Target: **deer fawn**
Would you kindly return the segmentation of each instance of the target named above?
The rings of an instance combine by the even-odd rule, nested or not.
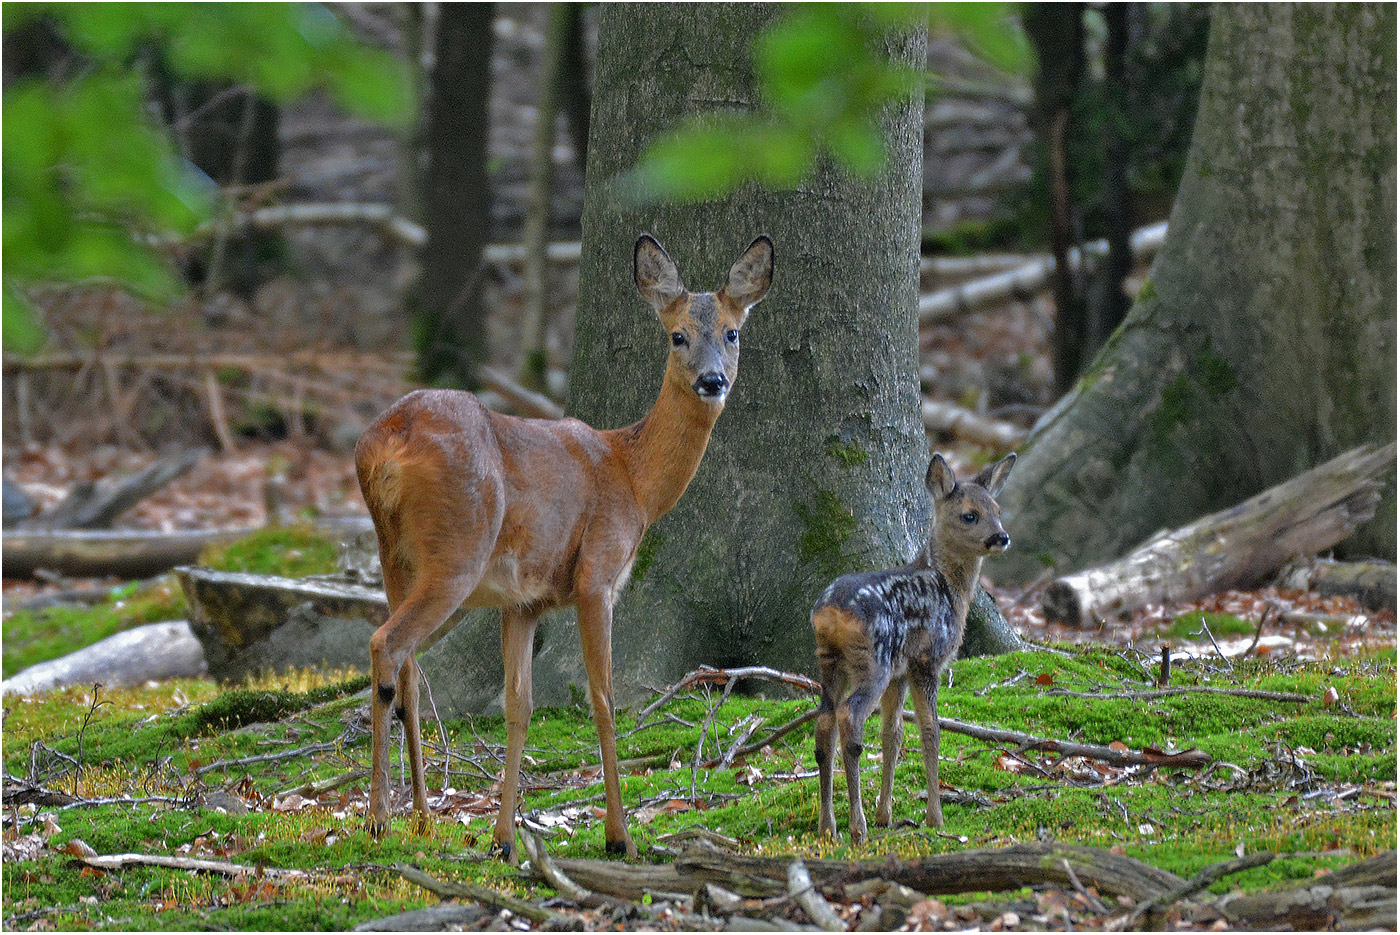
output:
[[[767,236],[756,238],[733,265],[721,290],[690,295],[675,264],[656,239],[643,234],[634,248],[634,282],[669,334],[671,347],[659,395],[649,414],[628,428],[598,431],[575,419],[523,419],[493,412],[467,391],[423,390],[410,393],[383,413],[365,432],[354,452],[358,478],[376,530],[391,616],[370,638],[373,743],[369,827],[376,838],[388,831],[390,705],[404,726],[419,828],[428,815],[418,714],[419,672],[415,657],[459,606],[501,608],[508,750],[493,849],[513,860],[519,772],[532,706],[532,643],[538,619],[546,609],[576,605],[592,713],[600,741],[605,782],[607,851],[635,856],[622,809],[614,730],[611,653],[612,613],[646,529],[676,504],[694,475],[738,369],[739,331],[751,307],[765,297],[773,275],[773,245]]]
[[[1015,460],[1014,453],[981,471],[971,482],[959,483],[941,455],[933,455],[924,483],[934,500],[934,523],[927,546],[911,564],[891,570],[845,575],[835,580],[818,599],[812,614],[822,686],[816,729],[816,749],[821,795],[819,833],[836,836],[833,802],[833,760],[835,732],[839,730],[850,804],[849,828],[854,844],[865,840],[866,830],[859,780],[863,728],[878,696],[881,701],[882,735],[882,778],[875,823],[889,826],[894,773],[903,740],[902,710],[908,681],[912,681],[928,792],[925,822],[935,828],[943,825],[938,776],[939,726],[937,718],[937,693],[940,672],[962,643],[966,616],[985,556],[1003,552],[1011,543],[1000,522],[996,498]]]

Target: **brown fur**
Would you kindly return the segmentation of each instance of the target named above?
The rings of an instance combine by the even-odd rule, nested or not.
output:
[[[357,473],[378,537],[390,618],[371,637],[373,747],[369,825],[376,836],[388,830],[388,732],[392,701],[405,726],[414,804],[420,823],[428,813],[418,722],[418,669],[413,656],[438,636],[445,621],[459,607],[501,607],[507,753],[494,845],[512,857],[520,764],[532,706],[531,650],[538,617],[553,606],[576,605],[593,715],[600,739],[607,806],[605,835],[609,851],[636,854],[624,825],[613,725],[610,639],[613,601],[624,585],[645,529],[677,502],[697,469],[727,390],[737,376],[738,345],[732,334],[772,281],[772,245],[765,237],[757,239],[736,263],[723,290],[712,298],[717,314],[693,315],[692,304],[709,298],[687,294],[674,264],[655,241],[645,235],[636,245],[635,280],[668,332],[687,339],[674,344],[657,401],[642,421],[621,430],[597,431],[575,419],[522,419],[490,411],[470,392],[420,390],[401,399],[370,426],[355,449]]]

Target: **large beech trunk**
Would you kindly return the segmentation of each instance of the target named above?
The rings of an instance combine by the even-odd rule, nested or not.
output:
[[[1215,7],[1202,101],[1188,161],[1163,248],[1127,319],[1076,387],[1038,424],[1001,498],[1014,548],[989,566],[998,577],[1033,579],[1045,562],[1067,571],[1112,558],[1154,533],[1228,506],[1360,444],[1392,442],[1396,424],[1396,9],[1390,4],[1234,4]],[[1396,510],[1392,493],[1349,545],[1353,552],[1394,555]]]

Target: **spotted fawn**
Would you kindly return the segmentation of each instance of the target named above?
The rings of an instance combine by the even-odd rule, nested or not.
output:
[[[882,703],[882,776],[875,821],[880,826],[890,825],[893,779],[903,740],[902,711],[907,685],[911,680],[929,796],[924,820],[931,827],[943,826],[938,777],[939,727],[937,717],[937,693],[940,673],[962,643],[967,612],[976,588],[983,558],[1006,550],[1011,542],[1001,524],[996,499],[1015,461],[1014,453],[986,468],[971,480],[960,483],[941,455],[933,455],[924,482],[933,500],[934,522],[927,545],[911,564],[895,569],[845,575],[835,580],[819,598],[812,612],[822,688],[816,731],[816,750],[821,792],[820,833],[836,837],[833,803],[833,752],[838,728],[851,803],[849,825],[853,843],[865,840],[866,830],[859,780],[863,727],[878,697]]]

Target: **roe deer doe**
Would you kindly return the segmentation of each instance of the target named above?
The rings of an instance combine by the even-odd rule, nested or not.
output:
[[[935,828],[943,825],[938,776],[939,727],[937,717],[937,694],[940,671],[961,645],[967,613],[985,556],[1004,551],[1011,543],[1000,522],[996,498],[1015,460],[1014,453],[986,468],[969,482],[959,483],[941,455],[933,455],[924,483],[934,500],[934,523],[927,546],[911,564],[897,569],[846,575],[835,580],[818,599],[811,616],[816,637],[822,689],[816,731],[816,754],[821,794],[819,833],[836,836],[833,802],[833,762],[835,733],[839,730],[850,804],[849,826],[853,844],[865,840],[867,830],[860,792],[859,771],[863,728],[878,696],[881,700],[883,762],[876,824],[889,826],[894,773],[903,740],[902,712],[907,683],[912,680],[914,708],[919,725],[928,796],[925,821]]]
[[[377,837],[388,831],[390,704],[404,725],[417,821],[423,825],[427,812],[418,712],[419,672],[415,657],[459,606],[501,608],[508,750],[492,850],[514,860],[515,818],[522,751],[532,710],[531,651],[537,620],[548,608],[576,605],[593,718],[599,735],[605,783],[607,851],[635,855],[621,804],[612,701],[611,635],[613,604],[626,582],[645,530],[677,503],[694,475],[738,369],[739,331],[751,307],[764,297],[773,279],[773,246],[768,236],[757,237],[734,263],[720,291],[691,295],[675,264],[656,240],[643,234],[634,248],[634,282],[669,334],[670,351],[658,398],[648,414],[632,426],[600,432],[573,418],[550,420],[516,418],[491,411],[467,391],[423,390],[409,393],[367,428],[355,451],[358,479],[375,526],[391,616],[370,638],[373,742],[369,828]]]

